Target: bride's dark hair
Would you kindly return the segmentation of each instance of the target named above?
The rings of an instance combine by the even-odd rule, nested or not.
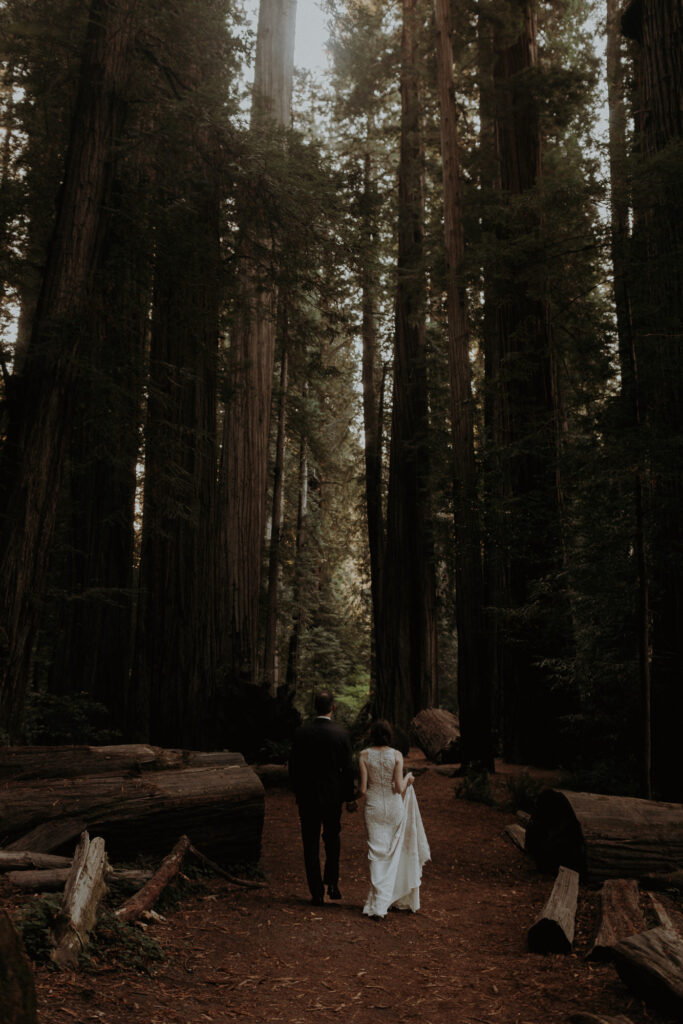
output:
[[[370,742],[372,746],[393,746],[393,732],[390,723],[386,720],[381,719],[373,722],[370,729]]]

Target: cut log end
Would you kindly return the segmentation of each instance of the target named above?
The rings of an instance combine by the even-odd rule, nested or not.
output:
[[[557,953],[566,954],[571,951],[574,937],[579,884],[579,877],[577,871],[561,866],[550,896],[542,911],[528,932],[528,948],[531,953]]]

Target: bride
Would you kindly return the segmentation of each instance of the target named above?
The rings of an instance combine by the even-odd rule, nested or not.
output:
[[[430,851],[413,788],[414,778],[411,772],[403,777],[403,755],[392,747],[392,730],[388,722],[379,719],[371,727],[370,746],[359,755],[360,781],[359,793],[366,796],[364,811],[367,832],[371,887],[362,913],[383,919],[390,907],[415,911],[419,909],[419,891],[423,864],[430,858]]]

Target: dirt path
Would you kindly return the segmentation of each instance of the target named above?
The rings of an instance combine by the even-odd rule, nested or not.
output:
[[[262,862],[268,886],[246,891],[217,880],[150,929],[168,955],[152,979],[133,971],[105,969],[86,974],[58,975],[42,967],[38,972],[40,1024],[99,1021],[108,1024],[186,1024],[239,1021],[295,1024],[331,1022],[427,1024],[549,1024],[566,1020],[577,1010],[627,1015],[634,1024],[669,1024],[668,1019],[646,1011],[625,989],[611,966],[587,964],[582,958],[593,924],[596,895],[582,887],[576,953],[569,956],[539,956],[526,953],[526,931],[548,895],[553,881],[540,875],[502,833],[512,814],[454,798],[454,782],[430,770],[417,779],[416,790],[433,856],[423,877],[422,909],[417,915],[390,913],[384,922],[371,921],[360,914],[367,888],[365,839],[361,814],[343,816],[341,903],[313,909],[307,901],[295,805],[287,791],[268,791]]]

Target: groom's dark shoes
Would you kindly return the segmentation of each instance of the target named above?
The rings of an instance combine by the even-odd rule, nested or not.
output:
[[[328,895],[330,899],[335,900],[340,900],[342,897],[340,890],[337,886],[328,886]]]

